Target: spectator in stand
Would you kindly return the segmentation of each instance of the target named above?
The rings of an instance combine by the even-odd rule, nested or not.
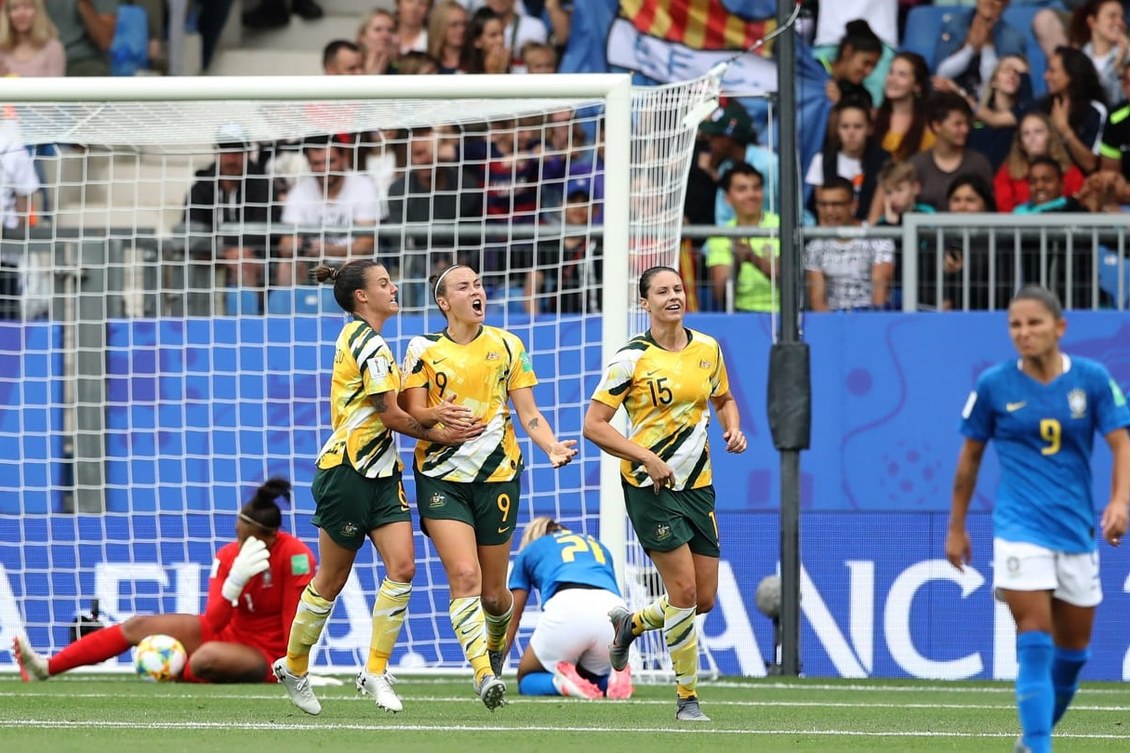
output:
[[[465,55],[468,26],[468,11],[455,0],[443,0],[432,9],[428,23],[428,52],[439,64],[439,73],[448,74],[466,72],[463,66]]]
[[[928,66],[921,56],[912,52],[900,52],[894,58],[884,84],[884,97],[875,114],[875,136],[884,150],[890,153],[895,161],[902,161],[933,146],[934,138],[928,126],[928,115],[926,106],[931,90]]]
[[[43,0],[8,0],[0,13],[0,76],[38,77],[64,76],[66,67],[66,55],[56,26],[47,13]]]
[[[364,73],[364,59],[360,48],[352,42],[344,39],[330,41],[324,48],[322,61],[323,71],[326,75],[360,75]]]
[[[1072,196],[1065,195],[1063,170],[1059,162],[1049,155],[1043,155],[1031,159],[1028,172],[1029,192],[1029,200],[1015,207],[1013,214],[1037,214],[1053,212],[1085,212],[1086,208]]]
[[[550,34],[550,42],[559,56],[563,52],[570,38],[572,15],[574,5],[573,0],[545,0],[541,16],[548,25]],[[536,14],[532,6],[534,2],[527,2],[526,5],[531,14]]]
[[[758,145],[752,121],[745,107],[737,99],[731,99],[723,106],[716,109],[698,128],[698,136],[707,138],[708,148],[698,153],[697,164],[710,178],[717,188],[715,192],[715,223],[723,224],[733,218],[733,208],[725,201],[725,193],[720,187],[720,178],[734,163],[743,162],[753,165],[764,177],[769,190],[765,192],[765,209],[773,212],[776,208],[779,196],[778,161],[776,154],[771,150]]]
[[[289,24],[291,12],[306,21],[316,20],[324,16],[324,10],[313,0],[260,0],[258,6],[252,10],[243,14],[241,19],[244,26],[251,28],[264,30],[281,28]]]
[[[396,31],[399,44],[399,53],[403,54],[411,51],[426,52],[428,48],[428,35],[427,20],[432,0],[396,0]]]
[[[872,136],[871,109],[855,101],[842,101],[833,108],[828,139],[822,152],[814,156],[804,181],[811,186],[821,186],[826,178],[837,175],[849,180],[855,188],[858,211],[862,214],[858,219],[865,219],[874,197],[879,170],[890,157]]]
[[[216,137],[217,156],[215,162],[196,172],[196,180],[190,190],[185,209],[185,221],[189,223],[193,232],[204,231],[212,237],[212,245],[207,250],[207,257],[226,270],[226,281],[229,287],[262,290],[265,282],[264,267],[270,247],[270,238],[260,233],[243,233],[243,224],[265,224],[278,221],[281,209],[272,199],[270,181],[261,171],[257,162],[250,159],[250,142],[242,126],[233,123],[222,127]],[[222,225],[238,226],[239,230],[232,234],[220,234]]]
[[[1007,304],[1015,287],[1014,281],[1017,277],[1010,263],[1011,255],[1001,251],[995,261],[995,272],[989,273],[994,261],[990,254],[989,236],[984,233],[958,234],[949,233],[945,238],[946,249],[943,264],[943,309],[964,309],[966,298],[963,283],[967,255],[969,270],[968,310],[986,310]],[[947,211],[954,213],[968,213],[983,214],[997,211],[991,187],[975,175],[960,175],[952,182],[947,193]],[[927,282],[934,279],[936,266],[931,258],[927,268],[919,267],[928,273]],[[920,291],[920,301],[937,300],[931,289],[928,293]],[[995,278],[995,295],[991,296],[988,281]]]
[[[879,226],[901,226],[905,215],[909,212],[915,212],[931,214],[935,212],[933,207],[917,202],[921,187],[914,166],[908,161],[897,162],[892,160],[887,162],[879,172],[878,187],[882,197],[883,213],[875,224]],[[898,239],[893,239],[895,243],[894,259],[891,278],[890,308],[902,309],[902,269],[905,250]],[[929,242],[923,238],[918,248],[920,259],[929,247]]]
[[[971,102],[975,115],[975,126],[969,138],[969,147],[985,155],[994,169],[998,168],[1004,160],[1013,141],[1017,125],[1023,113],[1030,108],[1032,97],[1031,81],[1026,60],[1016,56],[1006,56],[998,62],[988,85],[984,88],[979,102]]]
[[[474,177],[454,164],[441,161],[438,156],[440,134],[428,126],[411,130],[408,143],[408,170],[390,187],[388,219],[389,223],[407,226],[403,232],[402,241],[388,249],[388,257],[401,259],[401,302],[404,307],[424,307],[427,302],[424,280],[442,270],[440,265],[449,265],[458,245],[457,240],[441,232],[457,222],[482,218],[483,206],[482,186]]]
[[[277,266],[277,279],[280,287],[308,281],[310,259],[319,264],[334,260],[373,257],[376,239],[371,231],[379,219],[381,202],[376,188],[368,175],[358,173],[349,168],[352,150],[323,137],[313,137],[305,142],[303,150],[311,173],[298,180],[288,193],[281,215],[282,223],[299,227],[321,227],[321,232],[310,234],[294,232],[281,238],[278,247],[279,256],[283,261]]]
[[[999,59],[1011,55],[1024,57],[1026,50],[1026,40],[1024,33],[1013,28],[1001,18],[1008,0],[977,0],[975,8],[950,14],[943,24],[932,67],[938,79],[948,79],[959,89],[966,91],[975,100],[979,99],[983,88],[989,81]],[[942,82],[936,79],[935,86],[942,89]]]
[[[1071,25],[1071,45],[1080,49],[1091,61],[1106,95],[1106,102],[1114,104],[1122,99],[1119,74],[1130,59],[1130,39],[1127,35],[1125,10],[1120,0],[1091,0],[1073,13]]]
[[[873,107],[873,99],[863,82],[874,70],[883,52],[883,43],[863,18],[847,22],[844,35],[840,41],[835,57],[830,63],[821,60],[830,78],[825,87],[828,98],[835,104],[846,100]]]
[[[18,230],[26,228],[30,223],[31,198],[39,190],[41,185],[30,154],[23,141],[18,128],[12,121],[0,124],[0,223],[4,230]]]
[[[840,0],[836,2],[825,2],[820,4],[816,18],[815,32],[812,40],[814,55],[819,59],[834,56],[835,51],[844,35],[848,23],[854,19],[866,19],[871,29],[883,44],[882,54],[875,68],[862,82],[872,97],[873,102],[879,102],[882,98],[884,81],[896,50],[899,46],[899,27],[898,18],[899,0]]]
[[[116,25],[118,0],[45,0],[47,14],[57,27],[60,41],[63,45],[66,53],[66,76],[110,76],[110,69],[108,52],[113,40]]]
[[[1065,190],[1070,195],[1075,195],[1083,186],[1084,176],[1072,161],[1060,136],[1054,129],[1048,116],[1040,111],[1032,111],[1022,117],[1007,158],[997,171],[993,184],[998,211],[1009,213],[1029,200],[1029,168],[1032,160],[1038,157],[1049,156],[1059,164],[1063,173]]]
[[[395,19],[388,10],[378,8],[367,15],[359,26],[356,43],[361,50],[363,60],[362,67],[364,74],[377,75],[396,73],[399,54],[399,47],[395,29]]]
[[[891,239],[853,237],[849,238],[819,238],[808,241],[805,252],[808,304],[811,311],[850,310],[872,310],[885,308],[888,304],[895,249]],[[854,188],[850,182],[837,176],[830,179],[815,189],[818,219],[821,227],[853,227],[861,224],[855,218]]]
[[[511,52],[506,46],[505,28],[501,20],[495,12],[488,7],[481,7],[473,14],[467,33],[468,42],[464,47],[464,58],[461,68],[468,73],[508,73],[510,69]]]
[[[930,149],[911,158],[911,163],[915,166],[922,188],[920,200],[936,209],[945,207],[946,192],[954,177],[967,173],[977,174],[990,186],[993,179],[993,172],[987,158],[966,147],[971,125],[972,111],[968,102],[961,96],[952,92],[937,92],[931,98],[929,105],[929,126],[935,137],[935,145]]]
[[[398,62],[398,67],[397,72],[406,75],[435,75],[439,73],[439,66],[435,59],[426,53],[416,52],[410,52],[403,54]]]
[[[526,14],[524,8],[517,7],[517,0],[485,0],[485,6],[495,12],[502,24],[504,31],[504,44],[511,54],[510,71],[516,73],[527,73],[522,57],[522,52],[525,46],[530,43],[546,44],[548,37],[548,32],[543,22],[539,19]]]
[[[594,212],[591,181],[575,180],[570,182],[562,215],[567,228],[560,239],[539,244],[535,266],[527,276],[524,295],[529,313],[577,314],[582,313],[601,313],[602,250],[601,238],[590,234]]]
[[[723,310],[772,312],[779,310],[778,281],[776,274],[776,264],[780,251],[778,239],[761,237],[715,237],[707,240],[705,245],[706,265],[710,275],[715,310]],[[722,188],[730,205],[734,208],[735,216],[725,223],[726,227],[780,228],[780,220],[777,215],[763,210],[764,177],[749,163],[737,162],[722,177]],[[733,279],[732,296],[729,288]]]
[[[1101,156],[1101,168],[1103,172],[1120,173],[1125,180],[1130,181],[1130,62],[1120,72],[1121,93],[1117,105],[1113,107],[1104,129],[1100,150]],[[1121,203],[1130,204],[1130,194]]]
[[[532,42],[526,44],[521,51],[521,55],[524,72],[534,74],[553,74],[558,72],[558,58],[556,50],[551,45]]]
[[[1053,125],[1063,140],[1073,161],[1086,176],[1098,168],[1103,126],[1107,118],[1106,97],[1091,61],[1083,52],[1069,47],[1059,47],[1049,58],[1045,78],[1048,94],[1036,103],[1037,108],[1050,115]]]

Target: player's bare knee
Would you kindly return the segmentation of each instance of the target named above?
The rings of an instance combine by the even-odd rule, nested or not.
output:
[[[510,607],[512,603],[512,598],[509,591],[505,590],[501,592],[488,592],[484,591],[481,596],[483,609],[490,614],[501,615],[505,613]]]
[[[154,621],[152,615],[140,615],[128,619],[122,623],[121,629],[123,637],[133,646],[149,635],[160,632],[153,623]]]
[[[456,563],[448,570],[449,587],[453,596],[467,596],[481,592],[481,576],[476,564],[469,563]]]
[[[386,572],[389,579],[398,583],[411,583],[414,578],[416,570],[416,566],[414,560],[408,559],[403,561],[393,560],[386,562]]]
[[[324,571],[319,567],[313,582],[314,589],[320,597],[328,601],[334,601],[344,588],[349,576],[349,570],[339,571]]]
[[[704,614],[708,613],[714,608],[716,601],[714,595],[708,594],[698,594],[696,601],[696,610],[698,614]]]

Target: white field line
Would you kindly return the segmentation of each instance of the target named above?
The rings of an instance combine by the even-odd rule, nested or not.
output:
[[[104,721],[75,721],[22,719],[18,720],[0,720],[0,728],[32,727],[38,729],[136,729],[159,730],[208,730],[285,731],[289,732],[308,731],[321,733],[328,729],[353,731],[450,732],[478,732],[487,733],[536,731],[541,732],[571,733],[650,734],[657,732],[655,728],[594,727],[558,725],[509,727],[505,726],[435,725],[414,724],[408,725],[316,723],[294,724],[239,722],[232,723],[212,722],[145,722],[139,723]],[[663,733],[679,733],[701,735],[802,736],[879,738],[922,738],[981,739],[986,737],[1015,739],[1015,733],[904,731],[817,730],[809,729],[772,729],[768,730],[681,728],[662,729]],[[1057,733],[1057,739],[1126,740],[1124,735]]]

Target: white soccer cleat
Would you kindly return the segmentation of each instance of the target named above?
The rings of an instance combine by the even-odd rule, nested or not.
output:
[[[488,674],[483,676],[482,683],[473,683],[473,687],[486,707],[492,712],[498,708],[506,704],[505,694],[506,686],[505,682],[493,675]]]
[[[692,697],[678,700],[676,717],[676,721],[711,722],[710,718],[701,710],[697,697]]]
[[[356,678],[356,687],[359,692],[366,694],[373,698],[377,707],[392,713],[397,713],[403,710],[403,703],[391,686],[396,682],[395,678],[386,672],[381,674],[372,674],[363,669]]]
[[[321,711],[321,705],[312,690],[310,681],[308,676],[298,676],[290,672],[286,665],[286,658],[279,658],[272,666],[272,670],[279,683],[285,688],[288,696],[293,704],[306,713],[317,716]]]
[[[47,660],[32,649],[22,635],[18,635],[13,638],[12,647],[12,652],[17,662],[21,678],[24,682],[35,681],[45,681],[50,677]]]

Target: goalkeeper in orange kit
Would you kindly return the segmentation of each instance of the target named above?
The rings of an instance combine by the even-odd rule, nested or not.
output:
[[[243,506],[236,521],[237,540],[222,547],[213,559],[205,614],[164,614],[132,617],[122,623],[91,632],[48,659],[33,650],[22,635],[13,639],[13,649],[24,680],[44,680],[80,666],[95,665],[119,655],[151,634],[168,634],[181,642],[189,656],[180,680],[188,682],[236,683],[275,682],[269,663],[286,649],[288,634],[303,590],[315,572],[315,556],[302,541],[280,530],[281,512],[275,498],[290,496],[290,482],[276,477],[259,486],[253,499]]]

